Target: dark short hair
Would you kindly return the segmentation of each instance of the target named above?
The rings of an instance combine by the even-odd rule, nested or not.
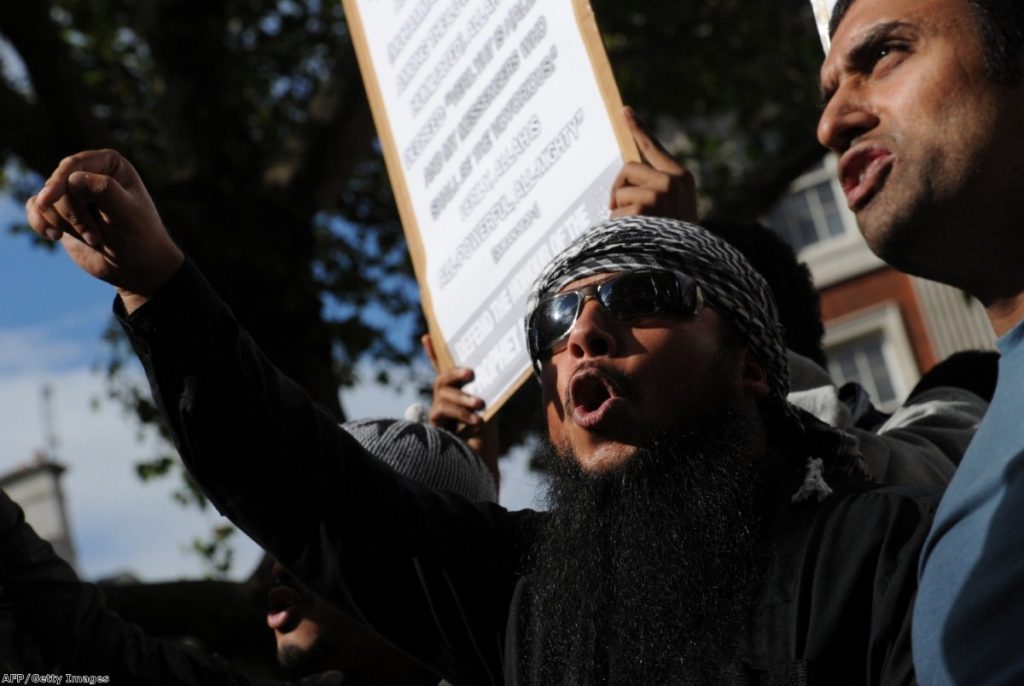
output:
[[[984,53],[987,75],[993,82],[1008,86],[1019,86],[1022,82],[1022,75],[1019,61],[1021,53],[1024,48],[1024,0],[962,0],[969,3]],[[838,0],[833,10],[829,26],[830,37],[834,34],[849,8],[856,0]]]
[[[704,221],[705,229],[721,238],[738,250],[764,278],[773,295],[784,331],[784,342],[787,348],[809,358],[824,368],[826,360],[822,347],[824,329],[820,314],[820,298],[807,265],[799,261],[795,252],[776,232],[759,223],[734,221],[726,218],[714,218]]]
[[[922,376],[908,396],[908,402],[916,396],[935,388],[948,387],[956,387],[970,391],[987,402],[992,402],[998,378],[999,354],[993,350],[969,350],[955,353],[938,363]]]

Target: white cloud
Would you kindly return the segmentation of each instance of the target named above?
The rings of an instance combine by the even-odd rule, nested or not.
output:
[[[406,409],[411,404],[422,401],[416,389],[417,383],[404,383],[399,390],[389,386],[383,386],[369,381],[351,389],[345,389],[341,394],[342,403],[346,416],[350,420],[381,417],[403,417]],[[373,378],[372,369],[362,368],[358,378],[368,379]]]
[[[95,359],[100,344],[99,336],[109,317],[110,309],[108,303],[85,310],[66,315],[56,321],[32,326],[0,328],[0,377],[14,376],[85,365]]]
[[[44,328],[25,328],[10,330],[0,330],[0,376],[9,376],[30,371],[38,372],[59,367],[80,359],[87,349],[82,344],[67,340],[53,339]]]
[[[506,457],[499,461],[501,478],[499,503],[510,510],[527,509],[544,509],[543,495],[545,480],[544,474],[529,469],[529,460],[536,446],[531,443],[512,450]]]

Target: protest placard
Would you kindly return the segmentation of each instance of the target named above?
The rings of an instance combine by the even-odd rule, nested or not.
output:
[[[819,34],[824,50],[827,54],[830,48],[829,21],[837,0],[810,0],[814,13],[815,19]]]
[[[563,246],[607,215],[611,186],[625,158],[637,159],[636,148],[621,116],[621,104],[589,1],[575,0],[342,0],[420,286],[424,309],[442,366],[471,366],[477,375],[467,390],[485,399],[489,417],[530,373],[523,326],[526,297],[535,276]]]

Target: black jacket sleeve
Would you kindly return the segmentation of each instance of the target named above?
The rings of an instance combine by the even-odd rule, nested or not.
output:
[[[363,621],[399,648],[455,684],[500,683],[505,624],[522,550],[523,531],[529,529],[536,513],[511,514],[494,504],[475,504],[431,490],[401,476],[368,454],[294,383],[269,362],[190,261],[147,305],[121,319],[150,380],[156,402],[191,473],[217,507],[313,590],[359,621]]]

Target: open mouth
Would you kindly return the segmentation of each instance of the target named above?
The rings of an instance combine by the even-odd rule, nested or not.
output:
[[[267,624],[272,630],[286,632],[295,626],[301,618],[301,609],[304,603],[304,597],[295,589],[286,585],[279,585],[274,587],[269,591],[267,601],[268,608],[267,613]]]
[[[614,382],[609,376],[594,368],[586,368],[579,371],[573,376],[569,388],[569,408],[577,424],[585,428],[594,428],[604,420],[610,410],[622,397]]]
[[[893,156],[891,152],[880,148],[866,147],[846,152],[840,164],[840,178],[849,209],[856,211],[867,205],[884,184],[893,166]]]

